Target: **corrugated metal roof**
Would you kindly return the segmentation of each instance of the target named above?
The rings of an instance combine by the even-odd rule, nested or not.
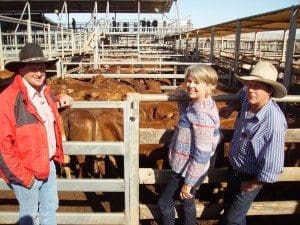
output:
[[[247,17],[238,19],[231,21],[202,28],[197,29],[183,33],[183,37],[188,34],[188,36],[192,38],[197,36],[202,37],[210,37],[213,29],[215,36],[225,36],[235,34],[238,21],[242,22],[241,23],[241,33],[247,33],[268,31],[285,30],[289,29],[290,15],[291,11],[291,7],[265,13]],[[295,5],[296,10],[297,16],[297,28],[300,28],[300,5]]]
[[[169,12],[171,7],[173,3],[173,0],[140,0],[141,13],[165,13]],[[56,10],[62,9],[64,1],[60,0],[30,0],[30,8],[31,12],[36,13],[52,13]],[[109,8],[110,12],[115,13],[137,13],[138,9],[138,5],[137,0],[109,0]],[[67,7],[69,13],[86,13],[93,12],[94,6],[95,1],[89,0],[67,0]],[[21,13],[23,10],[27,0],[0,0],[0,13]],[[107,0],[97,0],[98,12],[101,13],[106,12],[106,8]]]

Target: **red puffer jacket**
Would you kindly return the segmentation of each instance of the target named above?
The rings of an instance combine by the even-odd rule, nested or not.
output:
[[[0,95],[0,106],[1,104],[0,116],[0,176],[7,182],[19,183],[25,186],[29,186],[33,177],[43,180],[47,178],[49,174],[49,156],[46,130],[40,117],[36,109],[28,99],[26,87],[24,85],[21,76],[17,75],[11,85],[8,86]],[[61,164],[63,161],[63,154],[61,134],[59,127],[60,119],[56,105],[55,98],[51,96],[49,87],[46,87],[44,94],[54,114],[55,121],[54,123],[56,139],[56,152],[53,159]]]

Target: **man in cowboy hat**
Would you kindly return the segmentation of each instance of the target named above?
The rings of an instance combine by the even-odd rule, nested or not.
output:
[[[270,97],[280,98],[284,97],[287,93],[286,87],[276,81],[278,73],[275,67],[269,62],[260,61],[255,66],[249,76],[237,76],[237,79],[243,83],[244,87],[241,92],[241,109],[236,122],[233,137],[231,143],[231,149],[229,153],[229,160],[230,164],[227,178],[228,186],[225,211],[221,224],[232,225],[246,225],[246,215],[253,201],[261,189],[264,183],[272,183],[277,181],[278,175],[283,171],[284,159],[284,144],[287,125],[284,115],[279,107]]]
[[[39,224],[56,225],[56,220],[55,212],[58,207],[58,197],[57,190],[55,162],[62,164],[63,158],[62,139],[60,129],[60,120],[56,103],[60,101],[51,94],[49,87],[45,83],[47,67],[54,64],[57,60],[55,59],[46,59],[40,46],[32,43],[27,43],[21,50],[19,54],[19,61],[10,62],[5,65],[5,69],[15,72],[14,79],[0,94],[0,106],[1,104],[0,119],[1,128],[0,137],[0,175],[9,185],[13,190],[19,203],[19,225],[34,225]],[[64,106],[70,102],[71,96],[63,96],[60,102]]]

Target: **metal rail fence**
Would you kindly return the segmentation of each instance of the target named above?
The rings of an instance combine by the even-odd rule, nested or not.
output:
[[[164,183],[169,173],[169,170],[156,170],[149,168],[139,169],[139,144],[147,144],[168,143],[173,130],[149,129],[139,129],[139,102],[144,101],[176,101],[176,97],[160,94],[142,94],[130,93],[125,101],[95,102],[75,102],[73,108],[120,108],[123,110],[124,130],[124,141],[120,142],[93,142],[71,141],[64,143],[65,154],[78,155],[82,154],[87,155],[105,154],[110,155],[124,155],[124,179],[76,179],[72,180],[62,179],[58,179],[58,187],[59,191],[75,192],[75,191],[88,192],[105,191],[103,192],[125,192],[125,211],[113,213],[97,213],[61,212],[57,213],[58,224],[115,224],[138,225],[140,219],[158,219],[158,214],[157,207],[152,205],[139,204],[139,184],[155,184]],[[265,215],[286,214],[300,214],[300,200],[293,201],[255,202],[249,212],[249,215]],[[216,204],[204,205],[200,203],[197,206],[197,216],[200,218],[204,210],[211,216],[216,216],[222,213],[222,204]],[[300,172],[298,167],[286,167],[279,180],[281,182],[300,181]],[[204,182],[211,183],[225,182],[225,174],[226,168],[212,170]],[[15,224],[17,221],[17,212],[0,212],[0,224]],[[289,129],[286,139],[287,142],[300,142],[300,128],[295,129]],[[295,96],[287,96],[282,99],[275,99],[275,101],[282,102],[300,102],[300,95]],[[238,100],[236,95],[222,95],[214,97],[218,101]],[[4,182],[0,180],[0,190],[11,190]]]
[[[110,224],[139,225],[139,177],[138,173],[139,165],[139,156],[138,152],[139,140],[138,130],[139,122],[139,106],[136,99],[135,94],[130,94],[126,101],[100,102],[74,102],[73,108],[115,108],[122,109],[123,113],[124,129],[124,140],[119,142],[115,142],[95,141],[91,142],[73,141],[64,142],[64,148],[65,154],[72,155],[95,155],[99,154],[114,155],[122,155],[124,159],[124,178],[112,179],[63,179],[58,179],[58,187],[59,191],[74,192],[124,192],[125,198],[125,208],[124,212],[101,213],[89,213],[73,212],[57,213],[57,218],[58,224]],[[18,219],[18,212],[0,212],[0,224],[16,224]],[[10,190],[10,188],[0,179],[0,190]]]

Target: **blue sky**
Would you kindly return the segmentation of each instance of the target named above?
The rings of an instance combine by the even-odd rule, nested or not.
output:
[[[198,28],[212,25],[232,20],[275,10],[288,7],[295,5],[300,4],[300,0],[177,0],[178,9],[179,13],[179,19],[187,21],[189,18],[192,22],[194,28]],[[70,21],[74,17],[77,22],[87,22],[91,18],[91,14],[80,15],[78,14],[70,14]],[[142,14],[140,18],[144,18],[152,20],[156,19],[160,20],[162,18],[161,14]],[[173,20],[177,19],[177,11],[174,3],[168,15],[167,13],[168,18]],[[137,15],[117,14],[117,20],[127,20],[130,18],[137,19]],[[57,21],[57,17],[58,18],[55,14],[50,16],[50,19]],[[106,16],[103,14],[99,14],[99,18],[103,18]],[[110,18],[115,15],[111,14]]]
[[[179,16],[184,19],[188,19],[190,18],[195,28],[203,27],[220,23],[240,18],[258,14],[275,10],[288,7],[294,5],[300,4],[300,0],[178,0],[177,2],[179,10]],[[174,9],[175,4],[172,9],[172,15],[173,13]]]

